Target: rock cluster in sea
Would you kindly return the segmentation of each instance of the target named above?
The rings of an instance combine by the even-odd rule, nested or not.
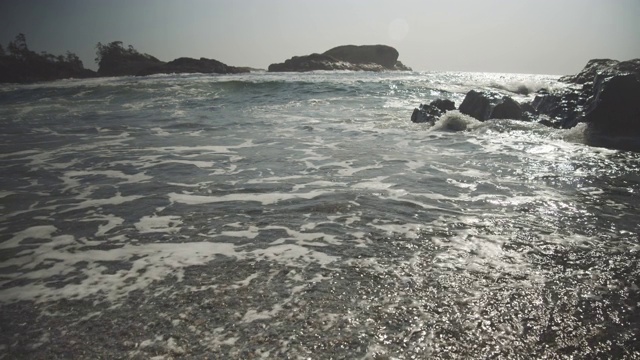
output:
[[[588,62],[585,68],[579,74],[562,77],[558,80],[572,85],[552,93],[544,89],[538,91],[532,102],[518,103],[510,97],[496,92],[470,90],[457,110],[481,121],[493,119],[509,119],[531,121],[537,121],[542,124],[556,128],[570,129],[580,123],[586,123],[588,140],[595,145],[624,149],[640,150],[640,59],[621,61],[605,59],[595,59]],[[454,110],[455,106],[445,109],[441,106],[442,100],[436,100],[429,104],[422,104],[413,111],[411,118],[413,122],[434,122],[447,111]]]
[[[320,70],[336,70],[369,71],[412,70],[398,61],[399,53],[395,48],[384,45],[346,45],[333,48],[321,54],[315,53],[304,56],[295,56],[282,63],[271,64],[268,68],[268,72],[302,72]]]

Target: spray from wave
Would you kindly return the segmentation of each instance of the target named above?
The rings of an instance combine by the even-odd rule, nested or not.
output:
[[[561,88],[565,85],[556,81],[534,80],[523,80],[521,81],[513,81],[506,83],[497,83],[495,82],[491,84],[491,87],[496,89],[510,92],[516,94],[526,96],[531,95],[543,89],[545,89],[552,93]]]
[[[453,110],[446,113],[439,118],[431,129],[433,131],[446,131],[459,132],[478,127],[483,123],[470,116],[463,114],[457,110]]]

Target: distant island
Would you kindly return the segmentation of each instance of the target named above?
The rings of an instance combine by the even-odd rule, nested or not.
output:
[[[315,53],[303,56],[295,56],[282,63],[271,64],[268,68],[268,72],[301,72],[321,70],[341,70],[364,71],[411,71],[411,68],[407,67],[398,61],[399,53],[395,48],[384,45],[346,45],[333,48],[321,54]]]

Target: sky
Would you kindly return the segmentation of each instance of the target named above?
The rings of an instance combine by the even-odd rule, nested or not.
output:
[[[608,58],[623,60],[640,58],[640,0],[253,0],[0,0],[0,43],[4,48],[19,33],[25,33],[29,48],[37,52],[44,51],[57,55],[70,51],[77,54],[87,68],[96,69],[94,45],[118,40],[165,61],[185,56],[212,58],[233,66],[247,66],[265,69],[272,63],[281,62],[293,56],[320,53],[339,45],[387,44],[397,49],[404,64],[420,71],[476,71],[547,74],[573,74],[579,72],[590,58]]]

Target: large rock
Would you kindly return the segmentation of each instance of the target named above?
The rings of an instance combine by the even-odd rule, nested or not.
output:
[[[415,123],[424,123],[428,122],[433,124],[438,118],[448,111],[455,110],[455,105],[453,101],[445,99],[437,99],[428,104],[420,104],[420,108],[415,108],[413,112],[411,117],[411,121]]]
[[[66,56],[60,55],[56,56],[45,52],[36,53],[28,48],[26,38],[24,34],[18,34],[13,41],[8,44],[7,51],[0,45],[0,83],[29,83],[43,81],[47,81],[70,78],[85,78],[98,76],[95,72],[89,69],[85,69],[82,62],[77,55],[68,51]]]
[[[148,69],[159,67],[165,63],[150,55],[139,53],[122,53],[118,54],[111,54],[102,58],[99,64],[98,74],[101,76],[134,76]]]
[[[395,48],[384,45],[364,45],[360,46],[350,45],[346,45],[333,48],[323,53],[336,59],[354,64],[377,64],[387,69],[394,69],[398,61],[399,52]]]
[[[603,75],[607,77],[626,74],[633,74],[640,79],[640,59],[634,59],[626,61],[620,61],[608,59],[591,59],[579,74],[560,77],[559,81],[578,84],[583,84],[593,82],[597,75]]]
[[[315,53],[310,55],[302,56],[295,56],[282,63],[271,64],[268,69],[269,72],[302,72],[320,70],[341,70],[364,71],[405,70],[411,70],[396,59],[398,58],[398,51],[391,47],[383,45],[368,45],[360,46],[348,45],[346,46],[340,46],[329,50],[322,54]]]
[[[585,112],[584,121],[589,123],[589,129],[601,135],[609,136],[636,137],[640,136],[640,82],[636,76],[632,74],[615,76],[602,81],[597,87],[595,96],[589,105]]]
[[[520,106],[518,102],[509,97],[505,96],[502,99],[502,101],[495,105],[491,113],[490,118],[493,119],[512,119],[521,120],[523,117],[523,111]]]
[[[195,59],[186,57],[182,57],[166,63],[146,68],[141,70],[136,74],[141,76],[162,73],[204,73],[208,74],[212,73],[221,74],[227,74],[244,73],[249,72],[248,69],[229,66],[219,61],[205,58]]]
[[[459,108],[460,112],[481,121],[485,121],[491,119],[508,119],[523,120],[523,112],[518,103],[511,98],[497,93],[486,91],[480,91],[472,90],[467,93]]]
[[[303,56],[295,56],[282,63],[271,64],[268,68],[268,72],[302,72],[320,70],[359,70],[356,66],[339,60],[328,55],[314,53],[314,54]],[[377,71],[381,71],[383,70],[382,66],[377,65]]]
[[[560,81],[581,85],[581,87],[571,86],[555,93],[541,92],[536,96],[531,105],[535,108],[536,112],[540,117],[540,123],[557,128],[571,128],[582,122],[591,123],[601,116],[587,115],[597,107],[602,108],[600,97],[610,79],[626,75],[630,76],[626,81],[633,78],[640,79],[640,59],[634,59],[626,61],[619,61],[607,59],[594,59],[589,61],[582,71],[576,75],[562,77]],[[619,103],[617,107],[624,108],[633,104],[629,103]],[[611,133],[617,124],[607,128],[604,132]],[[601,125],[591,125],[592,129],[599,129]],[[613,84],[618,84],[619,80],[615,80]]]
[[[539,92],[530,105],[534,109],[536,114],[541,116],[540,122],[545,125],[557,128],[569,128],[573,127],[581,120],[582,114],[582,110],[587,101],[588,93],[579,92],[569,89],[561,92],[552,94],[546,91]]]
[[[87,78],[96,77],[97,73],[91,70],[84,68],[81,62],[74,64],[67,62],[56,62],[48,61],[38,56],[30,58],[18,58],[7,56],[0,56],[0,83],[27,83],[72,78]]]

